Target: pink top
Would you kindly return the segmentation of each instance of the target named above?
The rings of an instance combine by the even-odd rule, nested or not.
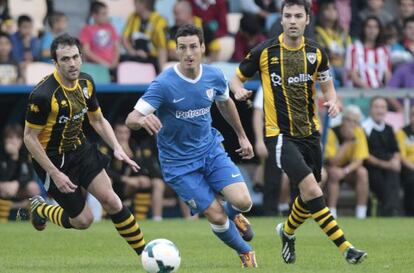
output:
[[[96,54],[105,60],[109,63],[113,63],[116,57],[115,54],[116,44],[118,37],[114,28],[109,22],[101,25],[92,24],[94,25],[87,25],[83,27],[80,33],[80,42],[83,44],[89,44],[91,50]]]

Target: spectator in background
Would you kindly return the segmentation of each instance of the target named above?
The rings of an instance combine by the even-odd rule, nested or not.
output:
[[[403,63],[409,62],[413,59],[413,55],[408,51],[404,48],[404,46],[400,43],[399,38],[398,31],[395,24],[390,24],[384,28],[383,33],[384,41],[386,46],[389,48],[391,61],[393,70]]]
[[[263,30],[265,34],[270,27],[280,16],[280,9],[282,1],[278,0],[243,0],[245,1],[240,1],[241,9],[244,13],[251,13],[257,15],[259,19],[258,20],[259,24],[259,29]]]
[[[246,13],[240,20],[240,26],[239,30],[236,34],[235,39],[235,48],[232,60],[238,62],[242,61],[245,57],[250,51],[254,47],[258,44],[266,40],[266,36],[262,34],[259,23],[259,18],[254,14]]]
[[[412,106],[410,110],[410,124],[406,126],[397,132],[397,138],[399,145],[401,156],[401,161],[402,165],[401,172],[401,180],[404,193],[404,208],[406,216],[414,216],[414,106]]]
[[[174,11],[175,25],[170,28],[168,32],[168,52],[169,60],[174,61],[178,61],[178,57],[176,51],[176,47],[175,36],[178,28],[187,24],[192,24],[199,28],[203,28],[203,23],[201,18],[193,15],[191,4],[187,1],[184,0],[176,2],[174,6]],[[204,29],[204,36],[206,48],[206,52],[205,54],[209,62],[213,62],[217,60],[220,47],[218,40],[214,36],[214,32],[208,29]]]
[[[103,2],[96,1],[91,4],[91,15],[93,19],[93,23],[83,27],[80,33],[80,40],[83,52],[86,62],[96,63],[108,68],[113,76],[116,75],[116,69],[119,62],[119,53],[118,36],[115,29],[109,21],[108,12],[108,7]]]
[[[339,26],[342,28],[345,33],[349,34],[349,32],[352,16],[352,1],[350,0],[335,0],[336,8],[337,11],[340,11],[340,17],[338,14],[338,18]]]
[[[394,89],[401,88],[414,88],[414,61],[411,62],[400,65],[394,72],[390,80],[387,85],[389,87]],[[391,110],[402,113],[404,109],[403,106],[403,100],[404,99],[400,98],[391,97],[387,99]],[[414,105],[413,99],[411,99],[411,105]]]
[[[127,52],[126,56],[123,56],[121,60],[128,60],[142,62],[152,63],[158,72],[164,67],[164,66],[167,61],[168,54],[167,49],[167,40],[166,36],[167,26],[167,22],[158,12],[154,11],[154,0],[135,0],[135,12],[130,15],[125,26],[122,39],[122,43]]]
[[[0,30],[9,34],[13,33],[12,28],[13,30],[14,24],[13,20],[11,17],[9,13],[8,3],[7,0],[0,0]]]
[[[356,40],[353,44],[348,47],[345,67],[347,70],[349,80],[354,87],[367,89],[383,87],[391,77],[391,65],[390,52],[384,45],[382,34],[382,27],[378,18],[374,16],[369,16],[364,22],[362,26],[362,31],[359,40]]]
[[[399,148],[392,127],[385,123],[385,117],[387,113],[387,103],[384,97],[377,97],[372,98],[370,105],[370,117],[362,123],[367,138],[369,150],[369,156],[366,161],[366,165],[368,172],[370,189],[375,194],[378,199],[379,206],[378,213],[382,216],[395,216],[399,215],[400,201],[399,193],[400,189],[400,174],[401,166]]]
[[[0,84],[4,85],[8,84],[12,84],[21,83],[22,81],[21,75],[20,68],[17,62],[13,60],[11,55],[12,49],[12,44],[10,36],[8,34],[0,32]]]
[[[68,24],[68,18],[64,13],[56,11],[47,16],[47,20],[50,30],[45,32],[41,38],[41,60],[45,62],[51,62],[50,47],[54,38],[66,32]]]
[[[409,17],[404,20],[403,29],[404,36],[403,37],[402,44],[406,50],[407,52],[411,54],[411,60],[414,54],[414,15]]]
[[[26,199],[40,193],[40,189],[38,185],[34,180],[34,174],[29,156],[23,144],[23,130],[21,126],[17,124],[12,125],[7,125],[4,129],[3,133],[2,148],[0,152],[0,223],[7,222],[13,199]]]
[[[335,79],[342,85],[343,84],[345,56],[347,47],[351,44],[350,36],[342,29],[339,23],[339,15],[335,5],[335,1],[326,1],[321,4],[319,8],[319,12],[316,20],[315,35],[316,42],[323,47],[328,55],[332,71]]]
[[[33,35],[33,22],[31,18],[27,15],[22,15],[18,17],[17,23],[18,29],[16,33],[11,36],[12,44],[12,54],[14,59],[24,68],[26,64],[32,62],[36,60],[40,57],[40,42],[38,38]]]
[[[189,0],[192,6],[193,14],[199,17],[203,20],[203,30],[205,31],[207,29],[215,34],[215,38],[226,36],[228,33],[226,17],[227,15],[227,4],[225,0]]]
[[[374,16],[378,18],[382,27],[386,26],[394,21],[394,17],[389,12],[384,9],[384,0],[367,0],[367,4],[366,8],[358,12],[357,16],[352,18],[351,27],[350,33],[352,37],[359,37],[364,29],[364,22],[370,17]]]
[[[90,12],[90,5],[95,0],[69,0],[71,1],[63,0],[50,0],[48,6],[49,10],[48,11],[48,15],[54,11],[60,11],[64,13],[69,18],[68,23],[68,27],[67,31],[71,36],[78,37],[81,29],[87,22],[88,17]]]
[[[399,38],[397,39],[402,40],[404,36],[403,28],[404,30],[404,21],[408,18],[414,15],[414,0],[399,0],[399,5],[398,3],[399,11],[399,16],[396,17],[392,24],[395,26],[398,31]]]
[[[327,162],[327,166],[328,178],[327,182],[328,194],[328,207],[336,219],[337,213],[337,204],[340,192],[340,185],[342,182],[351,183],[355,188],[357,200],[355,215],[358,219],[362,219],[366,218],[367,212],[367,205],[369,192],[368,173],[366,169],[363,165],[363,161],[368,158],[369,155],[366,137],[364,131],[360,126],[362,115],[361,111],[358,106],[350,105],[344,110],[341,124],[328,130],[327,142],[325,150],[325,158]]]

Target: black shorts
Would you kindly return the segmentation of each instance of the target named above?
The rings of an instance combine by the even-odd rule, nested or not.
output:
[[[42,167],[34,160],[33,161],[34,168],[37,174],[42,181],[46,190],[64,210],[68,213],[71,218],[78,216],[83,210],[86,201],[85,194],[82,190],[82,188],[86,190],[92,181],[109,163],[109,159],[100,152],[98,150],[96,146],[89,143],[86,143],[75,150],[54,156],[49,156],[49,158],[56,167],[69,177],[69,179],[78,186],[74,193],[63,193],[59,191],[54,182]]]
[[[296,138],[281,134],[275,137],[267,138],[266,141],[268,147],[273,145],[274,149],[270,150],[269,153],[273,153],[276,155],[268,157],[274,159],[274,163],[286,173],[290,180],[290,182],[296,185],[311,173],[313,173],[317,182],[321,182],[322,155],[320,139],[320,133],[313,133],[315,134],[302,138]]]

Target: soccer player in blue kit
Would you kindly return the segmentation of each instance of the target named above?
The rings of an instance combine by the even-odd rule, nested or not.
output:
[[[210,223],[214,234],[226,244],[237,252],[242,262],[242,267],[257,267],[255,253],[250,245],[246,241],[252,240],[253,234],[249,221],[240,213],[250,211],[252,203],[247,187],[239,170],[221,146],[223,139],[222,135],[210,125],[212,121],[210,111],[213,102],[215,102],[221,114],[232,127],[237,135],[240,146],[237,152],[244,159],[249,159],[254,156],[253,149],[243,129],[237,110],[233,101],[229,96],[228,83],[221,70],[209,65],[201,64],[205,47],[202,30],[192,25],[185,25],[178,30],[175,38],[177,43],[176,51],[179,58],[179,63],[160,74],[150,85],[146,92],[138,101],[133,110],[126,119],[127,126],[135,131],[143,127],[150,135],[157,134],[157,139],[160,163],[165,180],[187,204],[191,209],[192,213],[203,213]],[[217,195],[222,195],[227,202],[219,202]]]

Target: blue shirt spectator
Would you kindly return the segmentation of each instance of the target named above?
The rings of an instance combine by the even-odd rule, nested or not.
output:
[[[29,16],[25,15],[21,15],[18,19],[18,31],[11,36],[12,44],[13,45],[12,50],[12,56],[18,63],[22,63],[31,62],[38,59],[40,54],[40,43],[38,39],[32,35],[33,31],[33,21]]]

